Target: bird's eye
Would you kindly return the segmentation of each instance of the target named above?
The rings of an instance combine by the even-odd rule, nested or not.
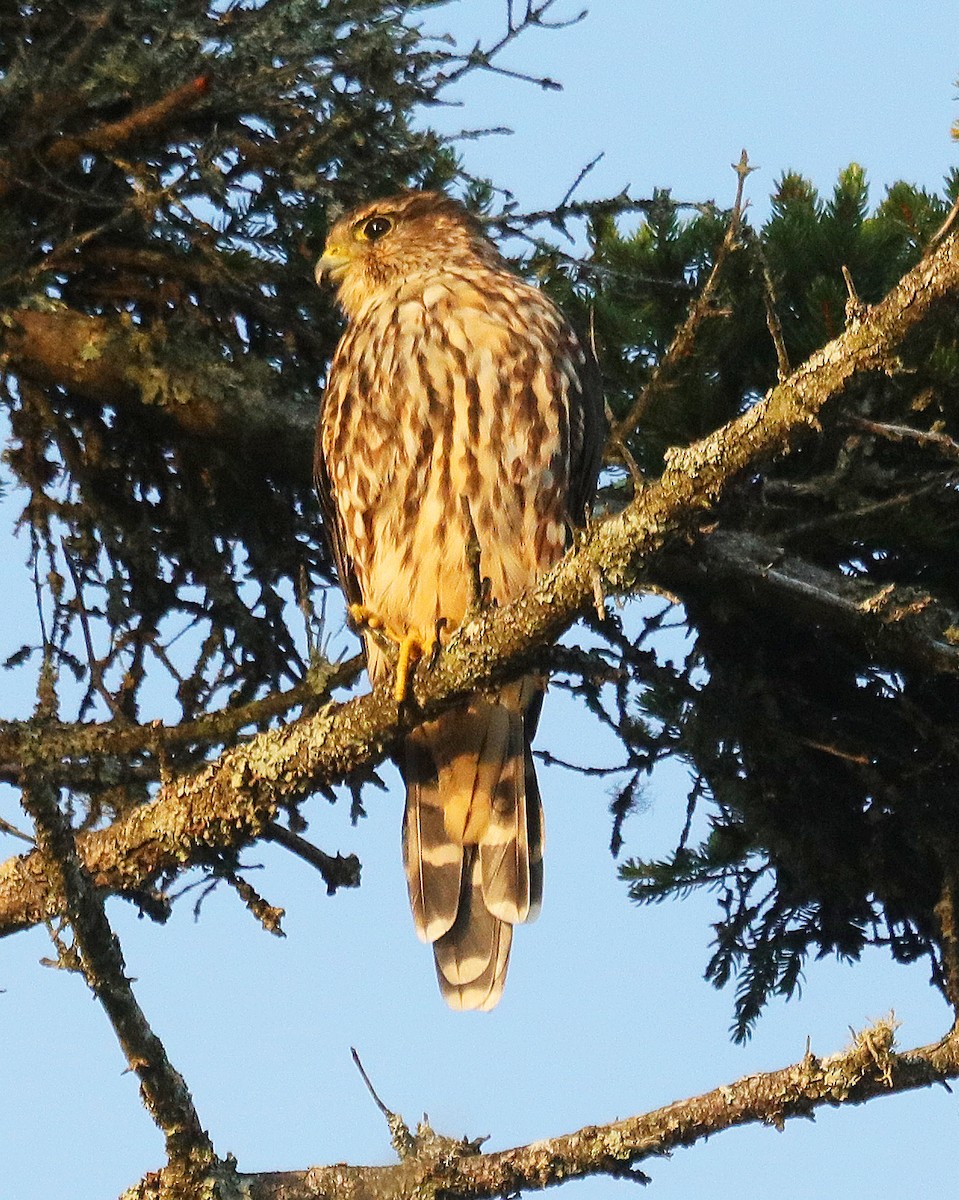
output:
[[[366,240],[375,241],[383,237],[393,226],[393,222],[390,218],[383,216],[376,216],[370,218],[363,223],[359,231],[361,237]]]

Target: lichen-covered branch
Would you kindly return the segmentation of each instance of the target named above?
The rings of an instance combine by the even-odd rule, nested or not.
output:
[[[421,1137],[424,1150],[388,1167],[355,1167],[341,1164],[298,1171],[235,1175],[223,1194],[241,1194],[259,1200],[394,1200],[441,1195],[448,1200],[477,1200],[548,1187],[574,1179],[600,1175],[646,1180],[638,1165],[726,1130],[751,1124],[765,1124],[780,1130],[791,1117],[807,1117],[819,1107],[858,1104],[883,1095],[897,1094],[959,1077],[959,1030],[955,1029],[938,1043],[899,1053],[894,1046],[895,1021],[887,1018],[856,1034],[850,1048],[822,1059],[808,1051],[797,1063],[779,1070],[750,1075],[706,1093],[634,1117],[499,1152],[480,1154],[476,1141]],[[149,1200],[155,1180],[148,1179],[126,1193],[123,1200]]]
[[[256,391],[237,388],[208,397],[195,389],[186,402],[181,398],[169,403],[148,394],[148,383],[155,387],[153,352],[148,336],[114,318],[88,315],[66,308],[51,310],[17,310],[0,313],[0,351],[9,367],[25,379],[39,385],[61,387],[96,404],[119,406],[153,404],[190,436],[257,448],[257,453],[285,463],[288,475],[309,487],[311,449],[316,416],[315,406],[295,402],[261,387]]]
[[[386,755],[404,731],[468,693],[521,673],[539,649],[557,638],[594,599],[597,572],[606,590],[624,595],[640,590],[658,553],[692,536],[728,486],[746,470],[785,452],[817,425],[820,411],[859,373],[894,370],[896,345],[940,302],[959,292],[959,241],[953,237],[906,275],[888,296],[812,357],[745,414],[694,445],[670,453],[661,479],[642,490],[627,510],[595,525],[574,549],[535,589],[504,609],[487,608],[455,633],[434,669],[416,678],[414,702],[399,709],[389,684],[232,748],[195,775],[175,778],[162,786],[154,801],[105,829],[84,835],[77,845],[98,886],[114,890],[135,890],[223,849],[240,846],[261,837],[281,807],[297,802],[319,786],[337,782]],[[0,866],[0,933],[35,924],[57,911],[57,901],[33,855]]]
[[[151,756],[156,761],[148,777],[157,779],[164,771],[165,757],[187,747],[207,747],[232,741],[240,730],[285,715],[294,708],[317,702],[336,689],[350,687],[362,670],[362,656],[357,656],[310,673],[308,678],[284,691],[272,692],[251,702],[203,714],[195,720],[168,726],[156,721],[141,725],[124,721],[97,723],[74,723],[44,719],[42,740],[38,742],[34,720],[0,721],[0,776],[15,783],[30,763],[42,765],[48,776],[70,783],[94,762],[135,755]]]
[[[34,773],[23,793],[23,806],[34,821],[40,865],[73,931],[79,967],[88,985],[106,1011],[131,1070],[139,1077],[143,1103],[164,1135],[169,1159],[182,1171],[188,1162],[193,1170],[203,1174],[213,1160],[212,1144],[202,1126],[185,1081],[169,1060],[164,1047],[151,1028],[126,976],[122,951],[106,917],[102,899],[91,882],[89,874],[77,856],[73,833],[58,803],[56,790]]]

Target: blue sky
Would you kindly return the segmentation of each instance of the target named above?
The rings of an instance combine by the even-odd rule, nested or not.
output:
[[[245,1169],[285,1169],[335,1161],[382,1162],[391,1158],[387,1131],[349,1060],[354,1044],[386,1103],[414,1122],[424,1110],[444,1133],[489,1136],[497,1148],[627,1115],[802,1057],[808,1035],[820,1055],[843,1048],[849,1029],[896,1009],[903,1046],[933,1040],[947,1026],[947,1011],[927,986],[927,967],[898,968],[876,952],[854,969],[829,961],[810,964],[801,1000],[771,1005],[747,1047],[729,1043],[732,992],[717,993],[702,980],[714,912],[709,896],[639,911],[628,904],[610,856],[604,787],[555,770],[541,773],[548,825],[546,898],[541,920],[517,932],[507,996],[492,1014],[450,1014],[437,995],[429,952],[413,936],[400,864],[399,827],[402,802],[394,771],[387,767],[388,792],[367,796],[369,819],[351,829],[345,805],[310,802],[311,835],[328,851],[359,852],[365,867],[361,891],[327,898],[317,875],[269,846],[249,852],[260,891],[287,910],[285,941],[261,933],[232,894],[214,895],[196,924],[187,898],[165,929],[140,920],[118,900],[110,904],[140,1000],[189,1084],[219,1152],[234,1151]],[[457,90],[464,107],[425,114],[443,129],[511,124],[516,134],[465,144],[467,165],[513,191],[524,208],[552,204],[599,150],[607,154],[584,186],[583,195],[669,187],[678,198],[730,203],[736,184],[730,167],[744,146],[760,169],[748,182],[756,215],[783,169],[798,168],[826,192],[850,160],[864,165],[878,200],[884,185],[902,177],[935,189],[959,155],[948,131],[959,115],[954,82],[959,73],[954,5],[942,3],[714,3],[593,0],[587,20],[561,33],[535,33],[511,49],[504,63],[563,81],[559,94],[495,77],[475,77]],[[137,1098],[108,1024],[78,978],[37,965],[51,950],[43,930],[0,943],[0,1200],[104,1200],[162,1161],[162,1146]],[[942,1089],[791,1123],[782,1134],[766,1129],[731,1132],[649,1167],[657,1200],[775,1194],[778,1200],[883,1200],[947,1190],[955,1171],[956,1102]],[[650,854],[671,846],[682,823],[684,796],[677,771],[663,771],[650,784],[647,809],[628,824],[627,853]],[[549,696],[540,743],[573,757],[600,759],[612,750],[562,695]],[[506,6],[492,0],[462,0],[425,15],[430,28],[451,27],[466,40],[500,29]],[[565,1191],[582,1200],[623,1194],[634,1185],[593,1180]],[[0,652],[7,653],[24,638],[12,623],[0,630]],[[5,551],[4,562],[21,563],[23,543]],[[34,620],[27,591],[17,621]]]

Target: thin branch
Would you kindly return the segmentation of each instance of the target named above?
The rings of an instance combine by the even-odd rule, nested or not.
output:
[[[922,430],[909,426],[874,421],[851,413],[846,419],[846,423],[894,442],[913,442],[922,448],[930,448],[950,459],[959,459],[959,443],[946,434],[929,430]]]
[[[680,551],[662,561],[662,576],[682,594],[705,587],[715,594],[716,590],[737,586],[748,593],[751,603],[764,603],[805,618],[811,623],[841,630],[846,636],[865,643],[873,660],[892,668],[911,665],[936,673],[959,675],[959,641],[956,636],[959,616],[921,588],[878,584],[820,567],[786,551],[778,543],[747,533],[717,530],[700,540],[694,553]]]
[[[106,918],[102,898],[77,854],[73,832],[58,803],[57,792],[37,774],[23,793],[23,806],[34,821],[39,855],[51,886],[62,898],[62,907],[73,931],[83,976],[109,1017],[131,1070],[138,1076],[144,1105],[164,1135],[169,1159],[179,1164],[191,1163],[204,1172],[214,1159],[213,1147],[200,1121],[184,1079],[171,1064],[163,1046],[153,1032],[131,989],[119,943]]]
[[[18,778],[26,754],[35,765],[44,765],[48,776],[59,778],[58,772],[62,769],[66,780],[76,780],[75,770],[91,760],[103,760],[138,753],[148,754],[156,759],[156,768],[143,778],[160,778],[162,756],[177,749],[223,744],[232,740],[243,729],[286,714],[293,708],[325,701],[336,690],[352,686],[363,669],[363,656],[357,655],[348,660],[311,671],[306,679],[285,691],[275,692],[246,704],[205,714],[193,721],[167,727],[158,721],[134,725],[127,722],[71,723],[45,719],[43,725],[43,738],[38,744],[36,723],[32,720],[0,721],[0,762],[11,777]]]
[[[584,776],[606,778],[610,775],[621,773],[629,769],[629,763],[616,764],[612,766],[585,766],[565,760],[546,750],[535,750],[533,755],[547,766],[554,766]]]
[[[767,326],[775,348],[777,359],[777,377],[780,381],[787,377],[791,370],[788,354],[785,344],[782,326],[778,314],[778,300],[770,266],[761,238],[749,231],[748,239],[751,250],[757,257],[761,267],[762,281],[762,292]]]
[[[64,539],[61,539],[61,548],[74,588],[75,595],[73,608],[79,615],[82,635],[86,652],[89,675],[88,693],[79,707],[84,710],[91,691],[95,692],[103,700],[113,717],[122,720],[122,712],[114,696],[107,687],[104,678],[102,660],[98,659],[94,649],[87,611],[83,601],[83,588],[78,569]]]
[[[402,1116],[389,1109],[379,1097],[361,1061],[357,1050],[351,1046],[351,1055],[354,1063],[375,1104],[385,1119],[391,1135],[391,1142],[401,1162],[417,1152],[417,1143]]]
[[[666,378],[678,362],[692,352],[700,325],[707,317],[719,315],[712,303],[727,259],[732,251],[739,247],[744,207],[744,188],[747,177],[755,169],[749,165],[747,153],[743,149],[739,162],[732,165],[737,175],[737,191],[725,233],[704,286],[690,307],[684,320],[674,335],[665,353],[657,363],[648,382],[636,398],[631,408],[620,421],[613,425],[607,445],[607,458],[619,462],[621,448],[643,419]]]
[[[35,839],[28,834],[22,831],[4,819],[0,817],[0,833],[16,838],[25,842],[30,845],[35,845]]]
[[[569,220],[610,215],[646,214],[663,204],[663,198],[633,198],[624,190],[617,196],[596,200],[570,201],[556,208],[518,212],[508,206],[501,212],[484,218],[484,223],[502,230],[507,234],[518,235],[521,230],[546,222],[556,227],[563,227]],[[669,206],[676,210],[691,210],[704,214],[715,213],[715,206],[710,203],[691,201],[680,201],[669,199]]]
[[[800,1061],[779,1070],[753,1074],[703,1094],[634,1117],[494,1153],[476,1154],[465,1141],[441,1158],[413,1156],[387,1167],[314,1167],[305,1171],[237,1175],[235,1183],[260,1200],[312,1200],[321,1195],[330,1200],[397,1200],[403,1196],[441,1194],[449,1200],[479,1200],[540,1189],[574,1179],[602,1176],[640,1178],[637,1166],[730,1129],[759,1124],[782,1129],[788,1119],[807,1118],[819,1108],[863,1103],[876,1097],[903,1093],[959,1077],[959,1031],[955,1028],[940,1042],[899,1053],[894,1045],[895,1021],[890,1017],[854,1035],[853,1044],[842,1052],[820,1059],[808,1049]],[[135,1188],[123,1200],[136,1200],[146,1194]]]
[[[561,90],[561,85],[549,78],[535,76],[498,67],[493,60],[510,44],[532,27],[540,27],[552,30],[567,28],[581,22],[587,14],[585,9],[572,18],[554,21],[547,21],[542,19],[557,0],[544,0],[539,4],[528,3],[523,18],[518,21],[514,20],[512,5],[508,6],[506,31],[498,41],[485,48],[477,42],[467,55],[450,55],[450,62],[460,61],[461,65],[448,73],[443,73],[437,76],[439,88],[448,87],[473,70],[483,69],[553,90]]]
[[[933,251],[938,245],[953,229],[959,215],[959,195],[957,195],[946,217],[941,225],[932,236],[926,251],[927,255]]]
[[[357,856],[352,854],[345,857],[339,854],[334,857],[326,853],[291,830],[274,822],[263,831],[265,840],[272,841],[288,850],[318,870],[327,886],[328,895],[332,895],[341,887],[354,888],[360,885],[361,864]]]
[[[573,182],[557,206],[558,210],[563,210],[570,202],[573,196],[585,179],[605,156],[605,152],[601,151],[579,171]]]

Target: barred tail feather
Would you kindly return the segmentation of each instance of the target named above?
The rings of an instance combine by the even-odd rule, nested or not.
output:
[[[453,926],[459,909],[463,868],[462,847],[451,842],[446,833],[443,809],[433,760],[422,730],[415,730],[407,740],[404,770],[407,787],[407,795],[403,826],[403,856],[415,929],[422,942],[435,942]]]
[[[528,738],[526,711],[535,713],[542,687],[532,678],[504,688],[496,699],[476,700],[416,729],[407,740],[403,765],[407,788],[403,846],[414,923],[421,938],[433,943],[441,991],[451,1007],[489,1009],[497,1003],[505,982],[513,925],[534,919],[541,904],[543,825],[542,810]]]
[[[525,764],[525,744],[522,713],[510,713],[510,733],[507,753],[503,761],[499,777],[491,796],[490,817],[479,847],[483,899],[488,910],[501,920],[513,924],[529,920],[531,901],[530,851]]]
[[[455,925],[433,945],[438,981],[444,998],[451,1008],[489,1010],[499,1002],[505,982],[512,936],[512,925],[499,920],[484,905],[479,857],[474,846],[464,850],[465,865],[459,911]]]
[[[526,920],[531,923],[538,917],[542,906],[544,873],[545,835],[545,823],[542,803],[530,745],[527,740],[525,747],[524,759],[525,765],[525,787],[527,826],[527,838],[529,849],[530,907]]]

